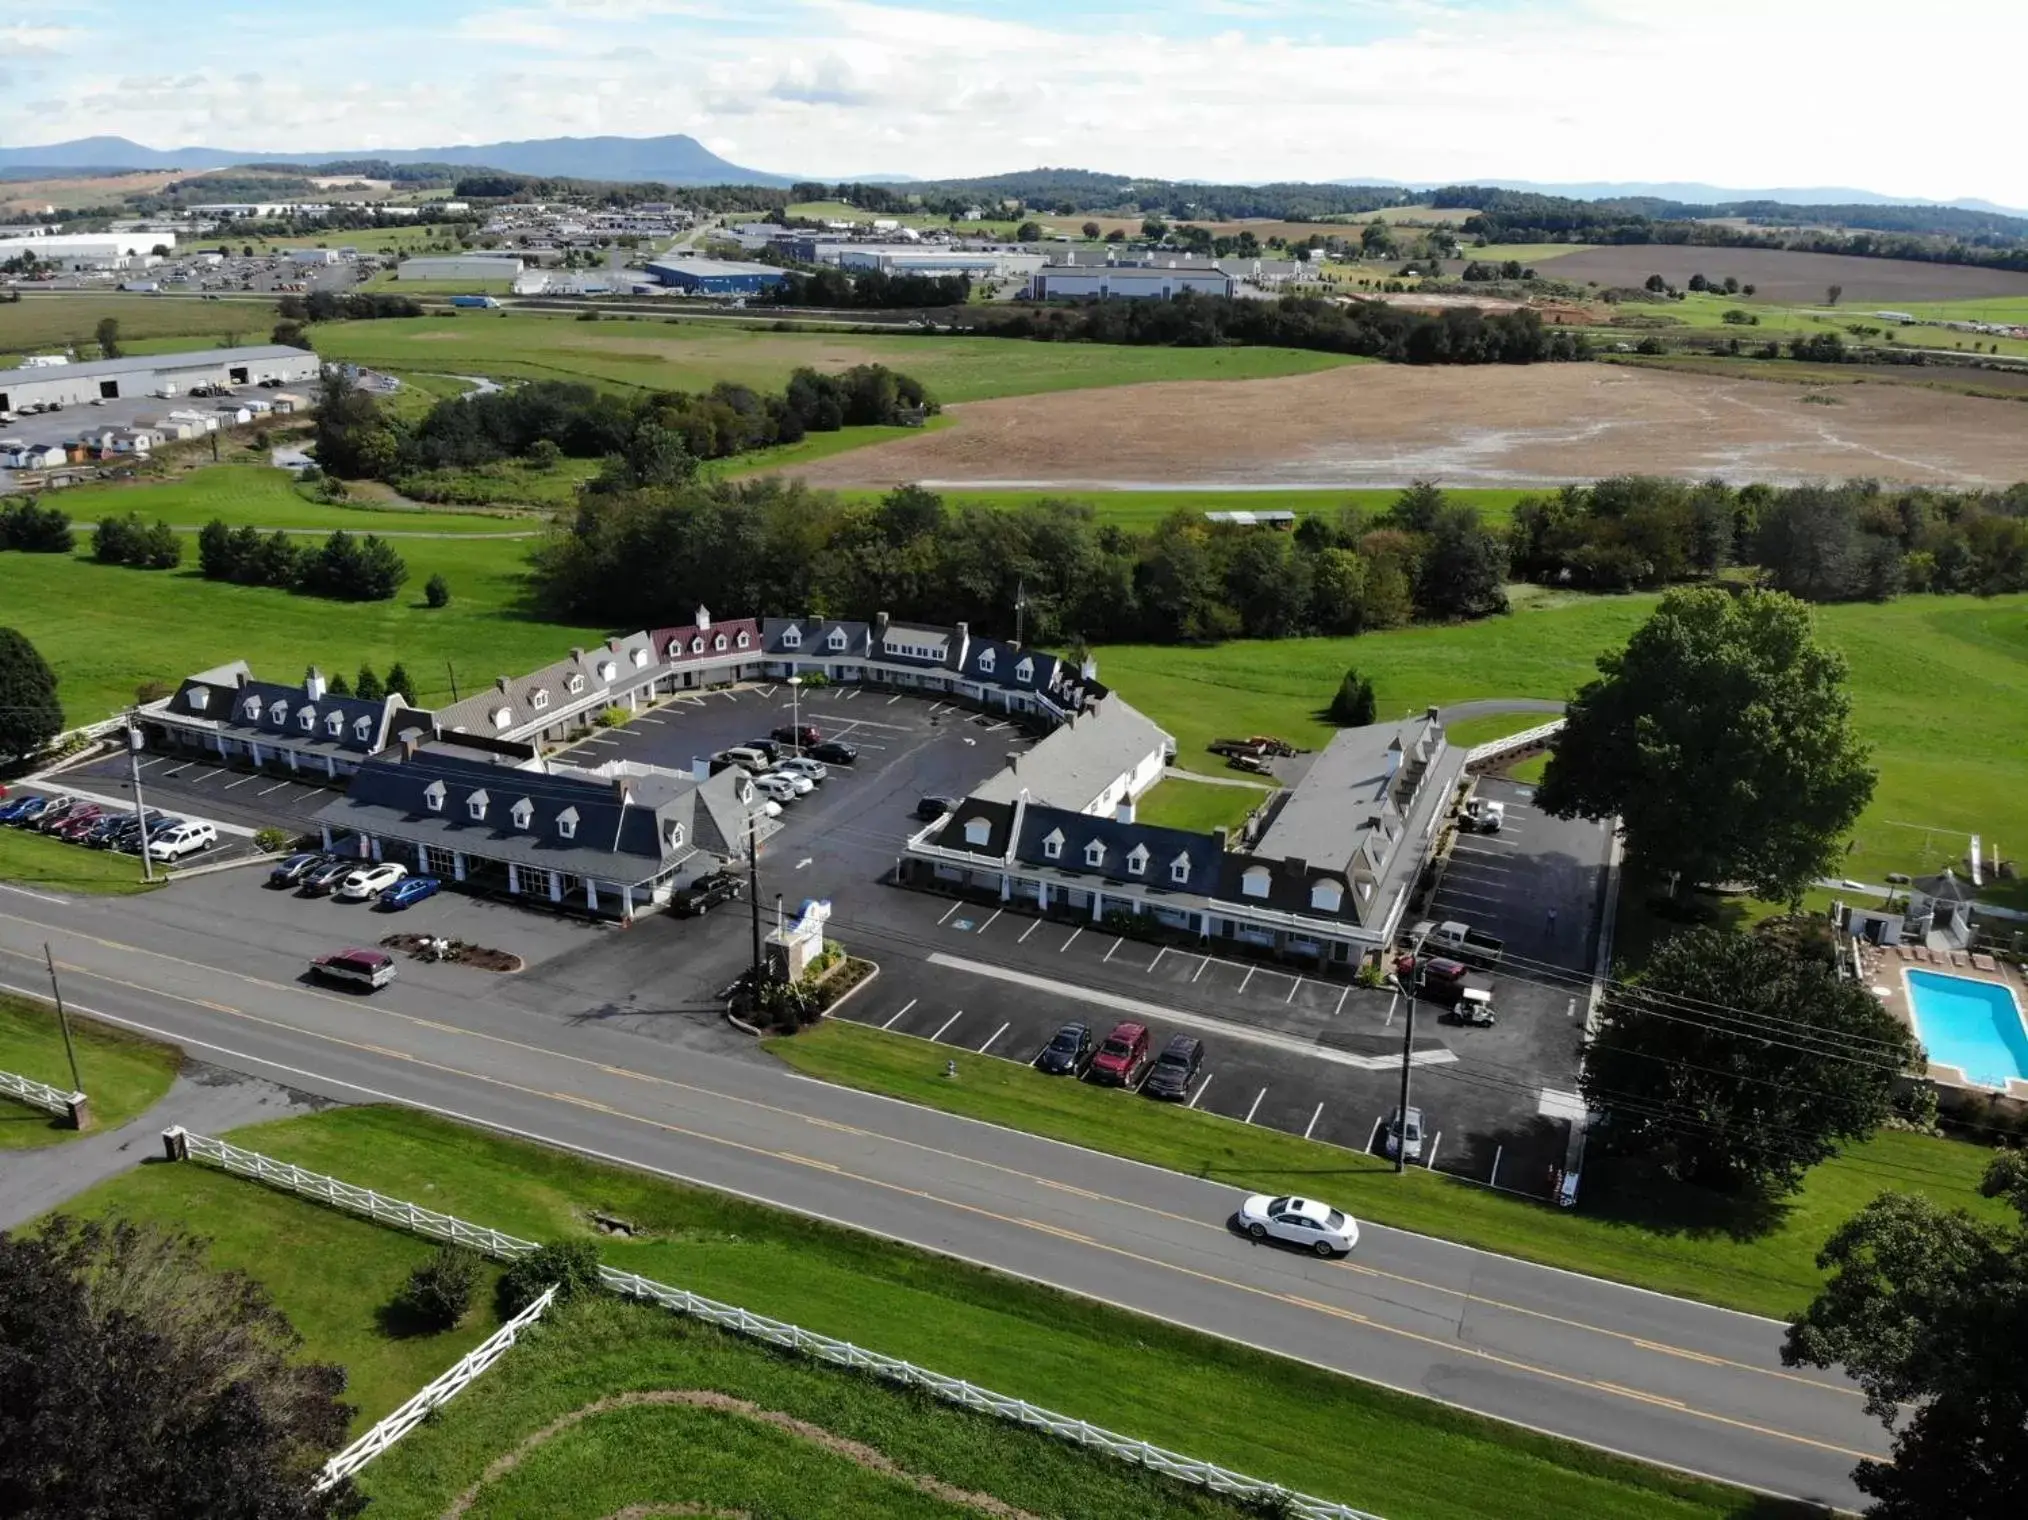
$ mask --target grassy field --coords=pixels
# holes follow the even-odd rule
[[[108,316],[118,319],[123,340],[188,339],[187,347],[212,347],[224,332],[235,330],[255,335],[249,341],[265,342],[276,316],[273,299],[217,301],[109,293],[24,294],[19,302],[0,304],[0,355],[57,351],[68,345],[78,346],[80,359],[99,358],[95,335],[98,322]]]
[[[240,1131],[232,1138],[269,1154],[532,1238],[583,1235],[592,1208],[626,1217],[643,1235],[599,1242],[607,1262],[877,1348],[1196,1455],[1407,1520],[1507,1516],[1517,1492],[1543,1512],[1567,1517],[1772,1515],[1749,1495],[1517,1430],[879,1240],[416,1115],[371,1108],[335,1110]],[[641,1320],[606,1311],[551,1350],[539,1336],[488,1376],[487,1382],[369,1471],[364,1487],[395,1514],[433,1515],[515,1436],[618,1386],[714,1387],[876,1444],[908,1468],[944,1470],[965,1487],[1011,1486],[1004,1497],[1047,1514],[1128,1514],[1071,1454],[767,1354],[696,1331],[650,1335]],[[215,1237],[215,1258],[260,1277],[318,1355],[346,1363],[363,1422],[384,1413],[486,1331],[476,1322],[447,1337],[389,1338],[377,1314],[428,1245],[191,1165],[137,1168],[81,1198],[82,1209],[172,1220]],[[615,1507],[610,1473],[640,1464],[645,1479],[671,1471],[643,1448],[653,1430],[635,1421],[613,1421],[619,1436],[570,1443],[500,1488],[485,1513],[540,1513],[568,1487],[556,1465],[568,1461],[605,1507],[561,1512],[604,1515]],[[807,1495],[770,1513],[820,1514]],[[1105,1484],[1143,1482],[1130,1472],[1109,1475]],[[1141,1487],[1142,1503],[1175,1491]],[[1169,1504],[1139,1513],[1193,1513]]]
[[[1553,715],[1516,713],[1464,719],[1447,725],[1446,734],[1451,743],[1467,749],[1539,726]]]
[[[1356,1217],[1745,1311],[1784,1318],[1804,1306],[1822,1281],[1813,1259],[1831,1230],[1884,1189],[1914,1190],[1996,1220],[2003,1212],[1976,1192],[1989,1150],[1959,1142],[1888,1132],[1811,1171],[1803,1191],[1775,1210],[1762,1233],[1740,1239],[1723,1209],[1690,1196],[1647,1193],[1634,1204],[1588,1199],[1575,1214],[1415,1168],[1397,1176],[1387,1160],[1202,1112],[1133,1101],[1087,1084],[1051,1079],[1020,1064],[833,1020],[792,1038],[767,1042],[776,1055],[806,1074],[1043,1135],[1249,1190],[1323,1195]],[[947,1059],[959,1062],[956,1082],[942,1076]]]
[[[179,1050],[73,1015],[71,1022],[81,1088],[90,1099],[96,1129],[113,1130],[152,1106],[169,1088],[183,1057]],[[0,1069],[70,1091],[71,1071],[53,1006],[0,994]],[[0,1152],[58,1144],[79,1135],[66,1121],[27,1106],[0,1099]]]
[[[517,378],[587,381],[612,388],[704,391],[721,380],[777,391],[797,366],[835,372],[860,363],[882,363],[919,378],[946,404],[1000,396],[1164,380],[1240,379],[1309,373],[1353,362],[1341,356],[1275,348],[1189,349],[1042,343],[975,337],[937,337],[884,333],[777,333],[760,328],[653,318],[586,323],[567,316],[482,312],[469,315],[325,324],[312,333],[320,354],[397,371],[443,371]]]
[[[1151,528],[1179,510],[1194,513],[1213,511],[1290,511],[1302,516],[1334,513],[1347,505],[1372,514],[1382,511],[1402,494],[1392,488],[1291,489],[1253,490],[1221,489],[1195,490],[1083,490],[1056,492],[1033,490],[981,490],[958,488],[943,493],[952,505],[977,504],[999,508],[1015,508],[1046,500],[1073,500],[1090,506],[1102,521],[1139,529]],[[1510,520],[1515,503],[1533,492],[1506,488],[1462,488],[1445,490],[1451,500],[1477,508],[1485,524],[1499,527]],[[883,493],[872,490],[843,490],[839,494],[848,499],[875,500]]]
[[[1594,245],[1578,243],[1519,243],[1515,244],[1490,244],[1484,247],[1464,247],[1458,256],[1467,261],[1498,262],[1516,260],[1531,266],[1547,264],[1561,257],[1586,250]],[[1553,269],[1547,277],[1555,278]]]
[[[7,827],[0,830],[0,879],[29,889],[59,896],[72,894],[121,895],[149,890],[138,857],[117,852],[85,849],[27,831]]]
[[[1213,785],[1172,776],[1166,777],[1140,799],[1136,807],[1137,820],[1147,824],[1201,832],[1222,828],[1234,830],[1269,797],[1269,790],[1250,787]]]
[[[1851,604],[1816,609],[1821,637],[1848,655],[1855,720],[1881,771],[1875,796],[1859,825],[1844,871],[1862,880],[1879,881],[1888,871],[1930,872],[1962,856],[1972,832],[2002,844],[2028,838],[2028,788],[2021,785],[2021,758],[2028,744],[2028,596],[1991,598],[1908,596],[1888,605]],[[1305,745],[1327,741],[1331,729],[1315,717],[1349,665],[1373,677],[1383,718],[1480,697],[1566,697],[1593,674],[1597,653],[1623,642],[1654,605],[1650,596],[1538,599],[1510,616],[1467,625],[1412,628],[1352,638],[1228,644],[1196,649],[1131,646],[1099,650],[1102,678],[1178,737],[1183,765],[1201,763],[1208,740],[1227,731],[1275,733]],[[2000,902],[2028,901],[2021,883],[2000,883],[1988,894]],[[1946,726],[1945,712],[1976,715],[1976,720]]]
[[[1688,293],[1680,300],[1659,305],[1622,308],[1630,315],[1674,319],[1660,334],[1665,338],[1702,337],[1737,338],[1750,347],[1760,343],[1834,332],[1848,342],[1891,342],[1900,346],[2028,357],[2028,341],[1955,332],[1940,327],[1908,326],[1881,320],[1872,314],[1875,306],[1827,308],[1819,304],[1786,305],[1715,293]],[[1991,302],[1923,303],[1918,314],[1947,316],[1955,320],[2028,321],[2017,313],[2028,309],[2028,298],[1996,298]],[[1726,324],[1722,316],[1728,310],[1744,310],[1761,319],[1756,326]],[[1593,330],[1601,338],[1627,340],[1630,334],[1624,330],[1602,328]],[[1847,330],[1854,325],[1883,329],[1880,337],[1856,335]],[[1988,305],[1996,309],[1997,315],[1983,314]]]
[[[91,522],[132,511],[193,531],[217,517],[232,526],[250,525],[266,529],[344,529],[359,533],[420,532],[453,535],[529,531],[530,524],[503,517],[420,510],[392,503],[361,506],[336,506],[313,500],[307,490],[299,490],[287,471],[255,465],[223,465],[200,468],[158,483],[135,485],[87,485],[65,490],[57,500],[76,522]]]

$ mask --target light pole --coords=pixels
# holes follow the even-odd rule
[[[794,730],[792,745],[798,754],[802,754],[801,730],[799,708],[799,692],[804,679],[799,675],[791,675],[787,681],[792,693],[792,726]]]
[[[1408,1157],[1406,1149],[1415,1016],[1417,1000],[1416,989],[1420,982],[1423,969],[1423,950],[1427,935],[1417,937],[1411,955],[1410,973],[1404,977],[1397,965],[1396,984],[1407,1002],[1401,1074],[1400,1103],[1397,1119],[1395,1167],[1397,1174],[1404,1173]]]
[[[129,753],[131,778],[135,797],[136,815],[140,831],[138,840],[145,878],[150,884],[154,881],[150,848],[151,841],[148,831],[148,819],[143,797],[138,756],[143,744],[142,730],[132,721],[131,717],[126,731]]]

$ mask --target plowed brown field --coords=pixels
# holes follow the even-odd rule
[[[991,486],[1271,485],[1284,487],[1390,485],[1428,476],[1458,485],[1537,485],[1637,472],[1773,482],[1867,476],[1921,483],[2003,485],[2028,479],[2028,405],[1881,381],[1818,387],[1591,363],[1480,368],[1361,365],[1296,377],[1228,382],[1148,384],[986,401],[951,407],[951,428],[814,461],[792,472],[825,487],[881,487],[911,481]]]

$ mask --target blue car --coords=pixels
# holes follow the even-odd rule
[[[401,910],[437,893],[441,887],[440,879],[429,876],[409,876],[382,891],[377,900],[380,906],[389,910]]]
[[[44,800],[41,796],[31,794],[0,802],[0,822],[12,822],[28,814],[32,804],[37,812]]]

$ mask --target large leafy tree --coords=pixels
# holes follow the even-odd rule
[[[37,751],[62,731],[62,710],[56,694],[57,678],[32,643],[14,628],[0,627],[0,757],[24,756]]]
[[[1634,867],[1695,882],[1742,881],[1763,897],[1790,902],[1836,865],[1842,840],[1872,795],[1876,775],[1851,727],[1843,657],[1816,642],[1808,608],[1786,595],[1756,592],[1735,597],[1716,587],[1670,593],[1624,648],[1599,657],[1600,678],[1584,686],[1570,706],[1537,797],[1538,805],[1557,816],[1618,817]]]
[[[1867,989],[1839,976],[1828,959],[1801,954],[1775,936],[1700,929],[1677,934],[1664,943],[1641,973],[1605,998],[1580,1079],[1587,1100],[1612,1117],[1593,1137],[1609,1153],[1643,1157],[1672,1179],[1727,1189],[1793,1190],[1807,1169],[1834,1154],[1841,1142],[1867,1137],[1888,1115],[1896,1076],[1916,1056],[1912,1038]]]
[[[338,1400],[345,1381],[342,1367],[297,1361],[300,1340],[256,1283],[240,1274],[211,1271],[203,1241],[185,1233],[127,1223],[81,1222],[57,1215],[36,1234],[0,1234],[0,1514],[26,1516],[205,1516],[209,1520],[312,1520],[356,1514],[364,1505],[348,1480],[319,1496],[309,1486],[325,1458],[342,1446],[351,1409]]]
[[[1980,1186],[1984,1195],[2006,1199],[2019,1217],[2010,1225],[1985,1220],[1914,1194],[1884,1193],[1837,1230],[1817,1259],[1830,1275],[1826,1287],[1790,1328],[1782,1357],[1788,1365],[1843,1366],[1866,1392],[1869,1410],[1895,1431],[1892,1463],[1861,1462],[1854,1477],[1860,1489],[1875,1501],[1867,1513],[1876,1520],[2028,1514],[2028,1155],[2012,1150],[1995,1156]]]

